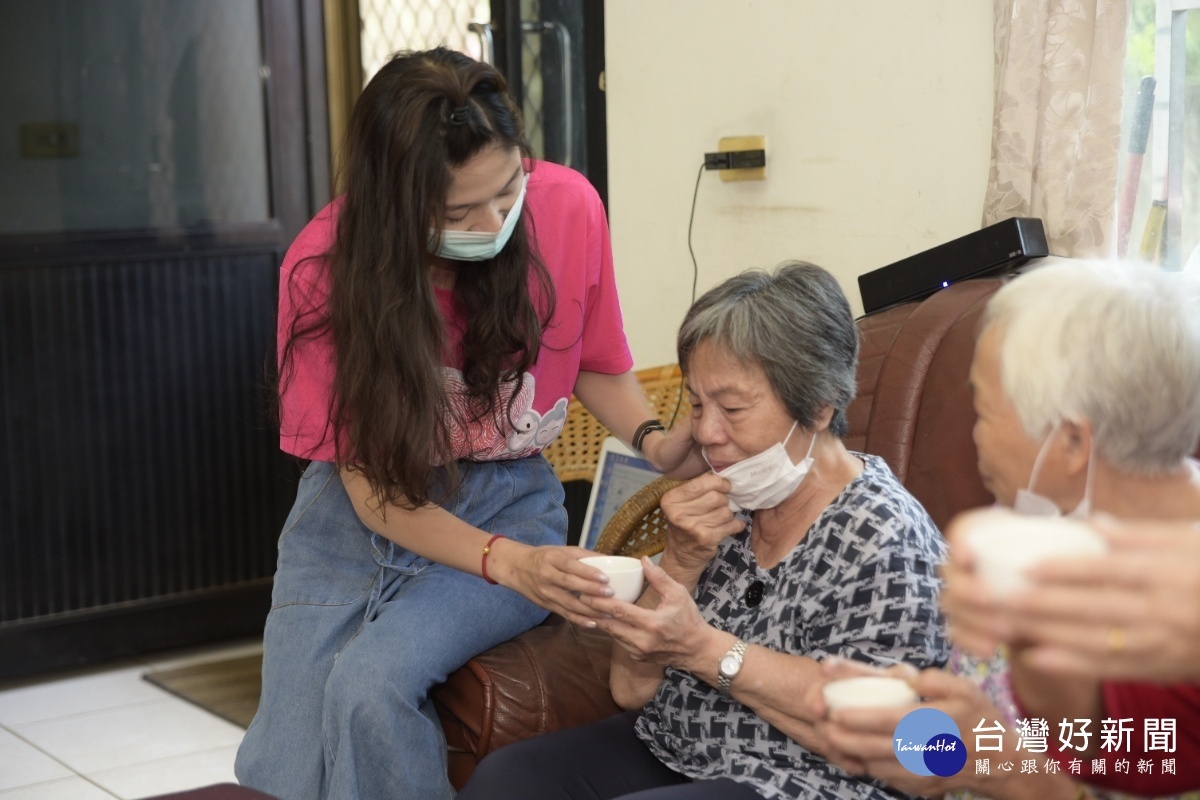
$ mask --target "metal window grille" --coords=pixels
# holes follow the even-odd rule
[[[582,132],[579,128],[583,108],[574,106],[578,94],[571,89],[583,78],[577,62],[578,33],[572,34],[564,20],[544,21],[544,10],[542,0],[519,0],[520,20],[520,75],[506,75],[515,95],[520,97],[526,133],[534,155],[583,169]],[[397,50],[419,50],[443,45],[477,58],[491,58],[490,42],[484,43],[484,27],[492,18],[491,0],[357,0],[361,26],[360,48],[364,85]]]
[[[442,45],[479,59],[482,54],[482,45],[478,37],[468,30],[470,22],[487,22],[490,18],[490,0],[360,0],[360,15],[362,24],[361,51],[364,85],[395,52],[403,50],[422,50]]]
[[[535,23],[527,23],[522,26],[522,69],[524,77],[522,112],[525,124],[527,138],[535,154],[545,155],[543,110],[542,49],[543,39],[541,26]],[[521,17],[525,20],[541,20],[540,0],[521,0]]]

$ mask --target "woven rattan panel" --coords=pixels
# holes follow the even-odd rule
[[[594,479],[602,443],[611,433],[572,395],[563,430],[551,445],[542,454],[550,461],[561,481],[583,480],[590,481]],[[690,412],[690,406],[681,391],[681,373],[677,364],[640,370],[635,373],[650,403],[663,423],[669,426],[672,421]]]
[[[660,477],[641,489],[624,502],[605,526],[598,539],[595,549],[601,553],[634,557],[653,556],[664,549],[667,522],[661,510],[660,501],[663,495],[672,488],[681,485],[683,481]]]

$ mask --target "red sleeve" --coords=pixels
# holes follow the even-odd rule
[[[1102,720],[1095,720],[1090,727],[1096,749],[1090,758],[1083,758],[1082,771],[1077,777],[1090,785],[1143,796],[1164,796],[1200,789],[1200,685],[1190,684],[1163,686],[1140,683],[1109,682],[1102,684],[1104,719],[1124,722],[1131,732],[1127,742],[1122,740],[1114,749],[1102,749]],[[1051,754],[1067,772],[1071,761],[1079,757],[1076,751],[1062,749],[1055,737],[1051,736]],[[1175,732],[1169,734],[1163,728],[1173,723]],[[1103,762],[1102,770],[1093,765],[1093,760]],[[1050,721],[1052,732],[1057,726],[1056,721]]]

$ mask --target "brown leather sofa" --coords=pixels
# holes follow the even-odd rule
[[[860,319],[859,395],[849,409],[848,448],[881,456],[942,528],[959,511],[993,502],[976,473],[976,453],[971,434],[974,415],[967,379],[979,317],[988,297],[1001,285],[998,279],[978,279],[955,284],[922,301],[897,306]],[[607,687],[610,644],[603,634],[582,630],[554,616],[546,623],[477,657],[449,677],[433,694],[450,750],[450,777],[458,788],[466,782],[479,759],[499,747],[540,733],[589,722],[617,712]]]

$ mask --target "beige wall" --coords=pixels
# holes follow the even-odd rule
[[[786,258],[803,258],[828,268],[839,278],[856,314],[861,312],[856,276],[979,228],[988,167],[992,97],[992,3],[985,0],[861,0],[607,0],[605,8],[610,217],[617,274],[629,338],[638,368],[674,362],[674,335],[689,302],[692,268],[687,248],[688,215],[698,167],[722,136],[764,134],[767,138],[767,180],[725,184],[714,171],[702,175],[693,232],[701,292],[746,267],[769,267]]]

